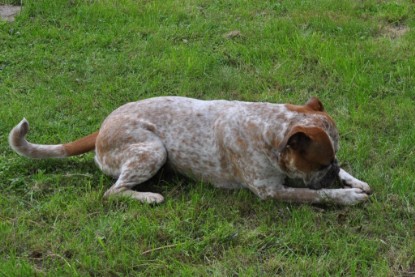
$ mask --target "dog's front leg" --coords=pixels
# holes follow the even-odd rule
[[[306,188],[289,188],[285,187],[281,189],[274,191],[273,194],[268,195],[269,198],[271,198],[287,202],[304,203],[325,203],[343,205],[354,205],[367,200],[369,195],[359,188],[332,189],[328,189],[314,190]]]
[[[340,168],[339,177],[340,179],[343,184],[348,187],[354,188],[358,188],[364,191],[365,193],[370,194],[371,194],[371,189],[369,185],[367,183],[360,180],[359,180],[348,173],[345,170],[341,169]]]
[[[316,190],[305,188],[295,188],[282,185],[278,178],[273,179],[257,180],[249,183],[249,189],[262,199],[270,198],[286,202],[301,203],[306,203],[310,204],[315,203],[328,203],[342,205],[354,205],[367,200],[369,195],[359,188],[326,189]]]

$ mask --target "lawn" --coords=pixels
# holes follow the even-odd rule
[[[0,276],[122,276],[133,275],[156,276],[339,276],[409,276],[415,274],[415,7],[414,1],[323,1],[169,0],[144,1],[124,0],[26,0],[21,15],[13,23],[0,22]],[[106,115],[123,103],[160,95],[177,95],[208,99],[303,103],[312,96],[318,96],[337,123],[341,138],[338,156],[344,169],[371,185],[374,193],[366,203],[351,207],[300,205],[260,200],[247,190],[225,190],[176,176],[157,176],[145,189],[162,193],[167,202],[156,206],[141,204],[128,199],[102,200],[103,193],[114,181],[102,174],[94,164],[92,153],[63,160],[31,160],[20,157],[9,149],[7,138],[9,130],[25,116],[31,124],[30,140],[40,143],[55,143],[71,141],[97,130]]]

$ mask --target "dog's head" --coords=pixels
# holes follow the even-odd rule
[[[316,98],[312,98],[303,106],[297,106],[287,105],[287,108],[311,118],[311,122],[302,123],[293,126],[287,133],[277,149],[278,161],[280,168],[285,171],[288,177],[302,179],[309,188],[316,189],[327,187],[334,183],[337,179],[340,169],[337,163],[336,157],[337,145],[337,133],[334,122],[331,119],[324,111],[323,104]],[[319,115],[314,118],[313,115]]]

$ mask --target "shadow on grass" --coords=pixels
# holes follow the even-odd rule
[[[12,165],[9,175],[10,181],[9,185],[5,186],[5,190],[24,193],[30,190],[35,189],[47,194],[52,194],[55,190],[66,187],[81,186],[88,186],[93,190],[102,190],[102,194],[115,183],[116,179],[105,175],[101,172],[93,160],[91,153],[83,156],[64,159],[24,160]],[[247,189],[231,189],[217,188],[210,184],[202,181],[197,181],[177,173],[167,166],[164,166],[154,177],[143,183],[135,186],[133,190],[145,192],[152,192],[162,194],[167,199],[188,201],[195,194],[207,194],[220,202],[225,201],[231,203],[236,206],[242,205],[242,214],[250,214],[250,206],[262,201]],[[263,201],[279,207],[297,208],[303,206],[308,206],[317,212],[336,211],[347,211],[348,207],[330,204],[311,204],[313,205],[279,202],[271,199]],[[288,181],[287,186],[298,187],[304,187],[303,183],[297,181]],[[338,182],[329,188],[340,188],[341,184]],[[365,207],[364,203],[356,207]]]

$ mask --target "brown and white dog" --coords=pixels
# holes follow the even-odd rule
[[[286,104],[256,103],[218,100],[205,101],[181,97],[159,97],[126,104],[112,112],[104,121],[99,131],[73,142],[56,145],[42,145],[29,143],[25,138],[29,128],[28,122],[24,119],[9,134],[9,145],[18,153],[29,158],[60,158],[76,155],[95,150],[95,161],[104,173],[117,178],[115,184],[107,190],[104,196],[125,195],[146,203],[158,203],[164,200],[163,196],[156,193],[134,191],[133,187],[151,178],[166,164],[184,175],[209,182],[218,187],[229,188],[248,188],[262,199],[272,198],[284,201],[308,203],[332,203],[346,205],[352,205],[367,200],[371,190],[368,184],[355,178],[339,167],[336,158],[339,136],[334,122],[324,110],[322,103],[315,97],[302,106]],[[286,178],[303,180],[305,188],[293,188],[285,185]],[[327,189],[338,177],[347,188]]]

